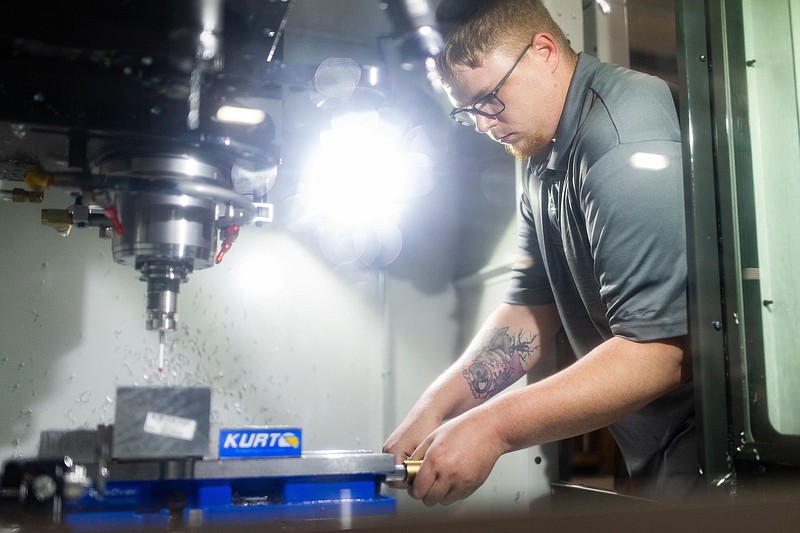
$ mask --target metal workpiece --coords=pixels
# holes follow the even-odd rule
[[[38,459],[55,459],[67,456],[77,463],[86,464],[95,462],[97,456],[98,438],[99,429],[78,429],[74,430],[46,430],[41,432],[38,449]]]
[[[117,391],[111,455],[113,459],[132,461],[150,459],[167,461],[200,458],[208,454],[210,438],[210,419],[211,389],[202,387],[119,387]],[[111,479],[115,479],[114,464],[109,464],[108,468],[111,473]]]

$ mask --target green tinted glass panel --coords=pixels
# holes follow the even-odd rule
[[[800,435],[800,234],[800,127],[798,119],[798,76],[800,64],[800,0],[743,0],[742,8],[746,61],[747,103],[753,176],[738,177],[752,182],[738,184],[740,210],[738,218],[740,270],[745,304],[742,310],[749,342],[761,336],[760,345],[747,350],[749,415],[755,438],[759,440],[766,436],[757,434],[759,427],[781,435]],[[751,335],[753,325],[761,330]]]

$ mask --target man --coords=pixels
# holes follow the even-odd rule
[[[473,2],[442,0],[438,14],[457,11],[454,27],[448,32],[438,69],[456,107],[450,116],[501,143],[516,157],[528,159],[528,173],[520,203],[520,253],[505,300],[488,319],[460,359],[429,386],[383,447],[401,459],[424,460],[408,493],[428,505],[447,504],[468,496],[483,483],[501,454],[589,432],[608,425],[620,448],[638,494],[667,498],[686,493],[698,479],[689,355],[685,352],[687,330],[685,245],[680,134],[674,103],[666,83],[653,77],[608,64],[584,54],[576,54],[539,0],[486,0]],[[552,357],[553,337],[562,326],[578,360],[551,377],[504,394],[496,394],[527,373],[543,357]]]

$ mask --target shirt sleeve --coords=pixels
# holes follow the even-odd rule
[[[554,299],[542,258],[531,206],[529,189],[526,184],[520,198],[518,216],[518,239],[517,254],[512,270],[511,281],[504,298],[505,303],[520,305],[537,305],[553,303]]]
[[[585,219],[587,235],[594,260],[595,275],[600,287],[600,296],[607,310],[607,317],[612,333],[637,342],[684,335],[687,331],[686,298],[687,277],[683,182],[682,177],[680,143],[665,140],[620,144],[605,154],[586,172],[580,191],[580,199]]]

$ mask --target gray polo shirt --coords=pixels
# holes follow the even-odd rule
[[[638,342],[681,336],[687,333],[686,298],[687,277],[684,208],[680,134],[675,106],[667,84],[658,78],[605,63],[581,53],[552,146],[530,160],[520,205],[519,254],[525,259],[516,266],[506,302],[525,305],[556,303],[570,345],[579,358],[614,335]],[[636,485],[646,494],[657,496],[682,491],[697,480],[697,455],[694,437],[694,414],[691,384],[687,384],[610,426]]]

